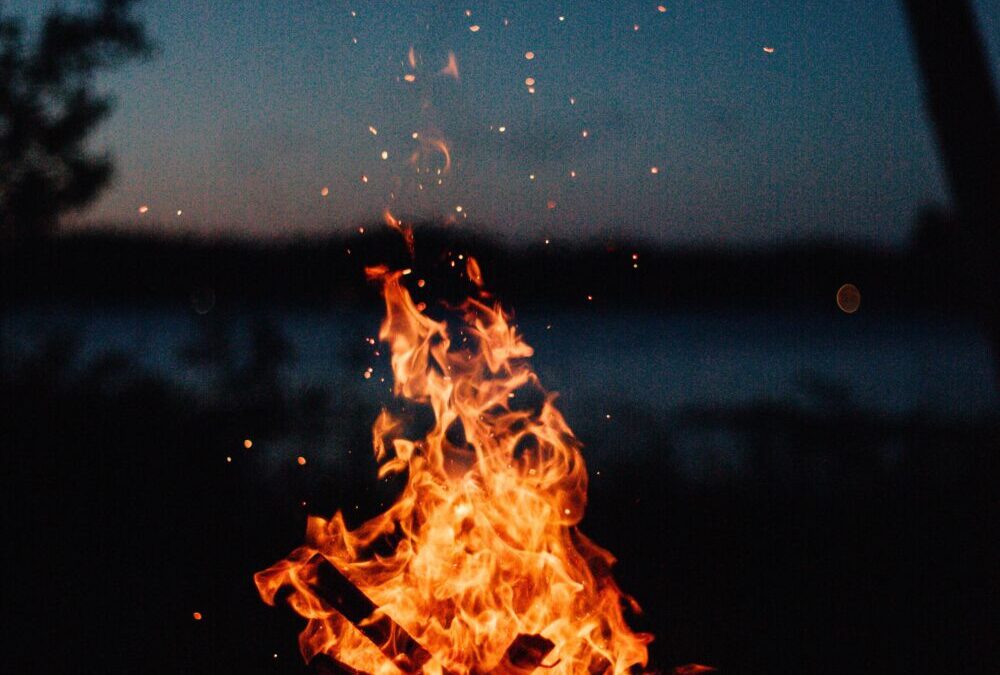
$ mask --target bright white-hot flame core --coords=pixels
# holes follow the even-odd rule
[[[579,443],[526,360],[533,354],[499,306],[471,298],[461,306],[461,345],[453,345],[450,325],[424,315],[402,284],[403,273],[381,267],[369,269],[369,276],[382,284],[387,313],[378,337],[390,346],[395,396],[433,411],[434,426],[420,438],[409,438],[407,419],[383,410],[372,427],[379,477],[403,472],[407,481],[397,501],[385,512],[351,531],[339,511],[331,519],[309,518],[305,545],[254,578],[264,600],[272,604],[280,588],[289,589],[288,603],[309,622],[299,641],[307,661],[321,652],[352,668],[369,673],[399,672],[390,656],[315,594],[317,553],[339,570],[379,608],[375,613],[389,617],[432,656],[423,666],[423,673],[507,672],[503,657],[519,635],[540,635],[554,644],[542,667],[554,673],[623,672],[646,665],[649,636],[633,633],[623,620],[623,604],[633,602],[621,593],[611,576],[612,555],[589,540],[577,528],[586,504],[587,475]],[[468,257],[466,273],[477,286],[483,285],[479,265]]]

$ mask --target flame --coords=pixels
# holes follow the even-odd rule
[[[387,207],[383,213],[384,220],[388,226],[394,229],[400,233],[404,240],[411,257],[414,255],[414,234],[411,226],[394,217]]]
[[[539,666],[557,673],[625,672],[646,665],[649,635],[632,633],[623,618],[623,604],[639,607],[620,591],[609,572],[615,558],[578,531],[586,502],[587,474],[578,441],[529,365],[532,348],[524,342],[501,307],[469,298],[459,309],[463,339],[453,347],[449,324],[426,316],[402,284],[404,272],[370,267],[368,277],[381,283],[387,312],[378,337],[390,346],[395,395],[405,400],[408,407],[427,406],[433,413],[434,425],[423,437],[409,438],[406,418],[383,410],[373,424],[373,444],[380,478],[400,472],[407,481],[397,501],[388,510],[351,531],[340,511],[329,519],[313,516],[308,519],[305,545],[254,578],[262,598],[272,605],[280,593],[309,622],[300,636],[300,649],[306,661],[321,653],[354,670],[368,673],[421,672],[430,673],[527,673]],[[466,271],[477,287],[483,283],[478,263],[469,258]]]
[[[439,153],[443,158],[444,162],[443,166],[438,169],[438,173],[446,174],[450,171],[452,162],[450,149],[448,144],[444,138],[438,133],[431,131],[426,131],[413,137],[420,143],[420,150],[416,151],[411,155],[410,160],[411,165],[418,168],[422,158],[425,156],[435,152]]]
[[[452,77],[456,80],[460,80],[459,75],[457,59],[453,51],[448,51],[448,60],[446,66],[439,71],[439,74]]]

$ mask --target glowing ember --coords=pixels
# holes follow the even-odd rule
[[[533,60],[535,57],[535,53],[532,51],[529,51],[525,52],[524,57],[527,60]]]
[[[253,444],[252,440],[248,438],[243,441],[243,444],[245,449],[249,449],[251,448]]]
[[[322,197],[326,197],[330,194],[328,193],[330,192],[329,187],[323,187],[320,192],[320,193]]]
[[[196,621],[200,621],[203,617],[201,613],[196,611],[197,612],[193,612],[193,619]]]
[[[775,48],[770,46],[764,46],[762,50],[766,53],[771,54],[775,52]]]
[[[520,337],[500,307],[469,298],[460,308],[462,344],[453,347],[449,324],[426,317],[402,284],[404,272],[370,267],[368,277],[381,283],[387,312],[378,337],[390,345],[395,394],[409,407],[426,406],[433,415],[433,428],[414,438],[406,417],[383,410],[373,424],[373,444],[381,478],[396,473],[407,478],[398,500],[385,512],[350,531],[340,511],[331,518],[309,517],[305,545],[254,578],[261,596],[270,604],[284,588],[288,603],[309,622],[300,637],[300,650],[307,661],[322,652],[349,669],[373,674],[403,672],[446,673],[529,672],[539,666],[556,673],[624,672],[646,666],[649,635],[633,633],[624,621],[622,604],[635,602],[623,595],[609,573],[615,558],[578,531],[586,503],[587,475],[579,444],[527,361],[534,351]],[[539,391],[537,405],[513,406],[516,393]],[[477,287],[483,282],[478,263],[467,257],[466,274]]]
[[[140,214],[144,214],[148,212],[149,211],[149,207],[147,205],[143,205],[138,208],[139,215]]]

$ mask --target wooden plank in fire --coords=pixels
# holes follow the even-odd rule
[[[316,568],[316,583],[311,587],[314,593],[343,616],[371,641],[404,673],[418,673],[432,655],[401,627],[385,614],[377,611],[377,606],[343,574],[322,555],[316,554],[309,563]]]
[[[311,587],[316,595],[344,617],[370,640],[404,673],[419,673],[432,655],[387,615],[377,611],[378,607],[342,573],[322,555],[318,554],[309,561],[316,570],[316,581]],[[539,635],[519,634],[509,646],[501,663],[489,672],[498,675],[528,675],[543,666],[542,661],[554,647],[554,643]],[[314,660],[313,667],[316,672],[325,675],[342,674],[367,675],[327,656],[319,655]]]

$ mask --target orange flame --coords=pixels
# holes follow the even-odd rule
[[[450,51],[448,53],[448,60],[447,64],[439,73],[439,74],[452,77],[456,80],[460,80],[459,75],[457,60],[454,52]]]
[[[331,518],[309,517],[305,545],[254,578],[261,596],[272,605],[283,588],[289,604],[309,622],[300,636],[300,649],[307,662],[321,652],[354,670],[372,673],[416,672],[435,673],[529,672],[539,665],[556,673],[624,672],[646,665],[649,635],[632,633],[623,618],[623,604],[639,607],[620,591],[609,572],[615,558],[577,530],[586,504],[587,475],[579,443],[526,360],[533,354],[501,308],[468,298],[461,307],[462,333],[468,339],[453,347],[449,325],[426,316],[402,284],[403,272],[370,267],[368,277],[381,283],[387,313],[378,337],[390,345],[395,394],[413,405],[428,406],[433,413],[434,427],[420,438],[408,438],[406,420],[383,409],[373,425],[373,444],[380,477],[402,472],[407,481],[397,501],[384,513],[350,531],[340,511]],[[329,603],[352,595],[361,611],[338,610]],[[323,575],[350,582],[323,594]],[[517,649],[538,659],[525,669],[511,653]],[[477,285],[482,282],[477,263],[470,260],[466,269]]]
[[[433,152],[439,152],[443,158],[444,162],[443,166],[438,169],[441,174],[446,174],[450,171],[452,163],[451,152],[446,140],[440,135],[433,131],[427,131],[418,134],[415,138],[420,143],[420,150],[413,153],[410,158],[411,165],[417,166],[423,157]]]
[[[411,257],[414,255],[414,234],[411,226],[394,217],[387,207],[382,214],[387,225],[400,233],[403,237]]]

